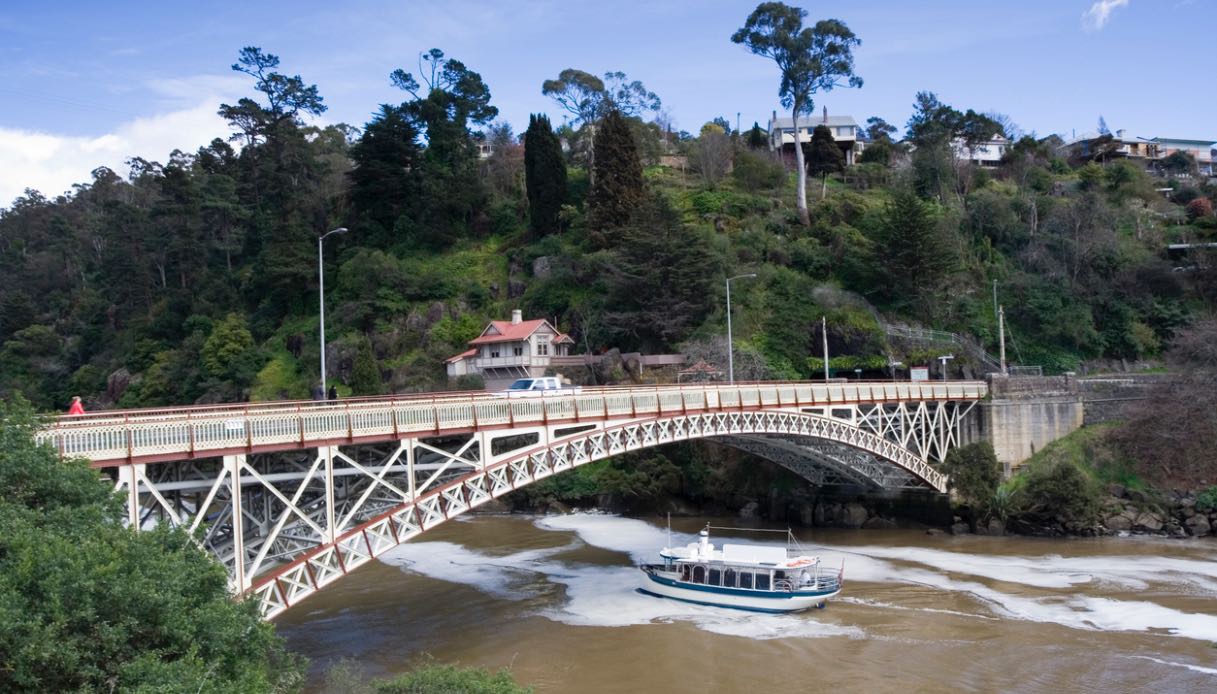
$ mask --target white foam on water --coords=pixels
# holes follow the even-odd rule
[[[937,608],[905,606],[876,600],[854,597],[838,597],[834,601],[884,609],[924,612],[987,620],[1000,621],[999,617],[989,615]]]
[[[1138,590],[1150,584],[1181,583],[1206,591],[1217,576],[1217,567],[1201,561],[1163,557],[980,556],[932,549],[867,547],[819,547],[826,568],[836,570],[844,554],[847,589],[850,581],[920,585],[945,592],[969,595],[977,601],[978,613],[892,605],[896,609],[927,610],[989,619],[1004,618],[1055,624],[1075,629],[1107,631],[1161,631],[1179,637],[1217,641],[1217,615],[1187,613],[1143,600],[1124,600],[1078,594],[1042,594],[1046,590],[1114,584]],[[537,577],[565,586],[566,602],[544,609],[543,616],[561,623],[594,626],[622,626],[685,620],[707,631],[756,639],[837,636],[860,637],[865,633],[856,627],[822,623],[805,614],[773,615],[694,605],[638,593],[641,577],[635,567],[576,564],[551,557],[584,544],[630,555],[633,561],[653,560],[669,541],[667,531],[642,521],[603,514],[575,514],[538,518],[534,524],[543,530],[573,533],[579,538],[564,546],[493,556],[446,542],[409,542],[381,556],[384,562],[434,578],[469,585],[496,596],[519,600],[534,596]],[[970,577],[1023,585],[1041,591],[1022,595],[1000,590]],[[697,540],[695,535],[673,532],[670,544],[678,546]],[[869,604],[849,595],[845,600]],[[871,606],[890,607],[877,601]]]
[[[1175,662],[1149,656],[1134,655],[1127,657],[1138,659],[1149,660],[1156,663],[1171,666],[1185,668],[1197,672],[1206,674],[1217,675],[1217,668],[1212,668],[1183,663]]]
[[[716,608],[660,598],[638,592],[643,577],[636,567],[589,565],[554,560],[550,557],[581,545],[579,540],[565,546],[492,557],[449,542],[413,542],[404,544],[380,557],[386,563],[436,579],[468,585],[495,596],[518,601],[534,596],[536,590],[528,590],[538,576],[565,587],[566,602],[543,610],[540,614],[554,621],[572,625],[614,627],[678,621],[686,621],[713,633],[759,639],[842,636],[861,637],[865,633],[860,628],[822,623],[803,615],[775,615]],[[536,526],[555,531],[576,531],[581,539],[594,538],[596,546],[640,557],[657,554],[659,543],[666,541],[667,533],[641,521],[597,514],[539,518]],[[673,534],[673,542],[682,544],[695,536]]]

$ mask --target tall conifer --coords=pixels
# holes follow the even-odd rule
[[[603,245],[608,246],[614,235],[612,230],[627,223],[641,200],[644,189],[642,169],[635,142],[627,121],[617,110],[609,112],[601,122],[595,144],[595,181],[589,195],[590,228],[592,233]]]
[[[530,228],[538,236],[555,233],[560,230],[559,212],[567,197],[567,174],[560,143],[553,131],[548,117],[542,114],[530,116],[529,126],[525,134],[524,167],[529,208]]]

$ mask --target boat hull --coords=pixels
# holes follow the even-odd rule
[[[794,612],[822,606],[841,591],[838,585],[835,589],[815,591],[805,590],[787,592],[779,591],[758,591],[683,583],[663,576],[658,572],[650,572],[643,570],[644,579],[639,590],[649,594],[698,604],[772,613]]]

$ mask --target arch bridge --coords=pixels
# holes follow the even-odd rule
[[[57,419],[37,436],[66,456],[84,457],[107,472],[127,501],[128,522],[139,529],[163,521],[191,529],[204,547],[227,566],[233,593],[256,596],[269,619],[391,548],[499,496],[580,465],[627,452],[702,437],[767,458],[820,485],[849,484],[872,488],[923,488],[945,492],[947,479],[931,465],[960,443],[961,422],[988,390],[983,382],[851,383],[764,382],[760,383],[595,388],[564,394],[509,398],[489,393],[455,393],[317,402],[285,402],[103,412]]]

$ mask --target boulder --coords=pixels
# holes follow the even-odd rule
[[[120,368],[109,375],[107,379],[106,398],[113,403],[117,403],[132,382],[132,374],[125,368]]]
[[[1104,522],[1104,526],[1109,530],[1117,532],[1122,531],[1128,531],[1132,529],[1132,523],[1125,515],[1122,514],[1109,517]]]
[[[553,259],[548,256],[540,256],[533,260],[532,267],[532,272],[533,276],[539,279],[545,279],[549,277],[552,271],[552,265]]]
[[[868,511],[861,503],[855,502],[850,502],[844,505],[842,516],[842,526],[849,528],[861,528],[866,521],[869,515]]]
[[[935,536],[942,535],[944,531],[939,528],[926,528],[926,534],[931,536]]]
[[[993,535],[1005,535],[1005,523],[999,519],[995,518],[991,518],[988,522],[987,526],[988,534]]]
[[[964,535],[970,533],[970,528],[967,523],[957,522],[950,527],[950,533],[953,535]]]
[[[1122,499],[1127,495],[1127,489],[1122,485],[1113,483],[1108,485],[1108,493],[1113,497]]]
[[[750,501],[739,510],[738,515],[740,519],[749,520],[758,518],[759,514],[759,503],[755,501]]]
[[[1202,515],[1194,515],[1186,520],[1184,524],[1187,533],[1193,536],[1200,537],[1208,535],[1213,528],[1206,517]]]
[[[865,521],[862,525],[862,529],[878,529],[882,530],[887,529],[894,529],[898,526],[894,521],[883,517],[875,516]]]
[[[1150,532],[1159,532],[1163,529],[1164,524],[1160,518],[1155,514],[1147,512],[1139,515],[1134,525],[1134,529]]]
[[[515,299],[523,296],[527,287],[523,281],[513,279],[508,281],[507,292],[509,299]]]

